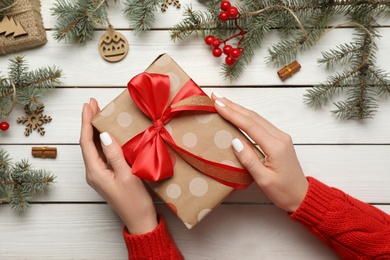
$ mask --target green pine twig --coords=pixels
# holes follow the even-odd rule
[[[48,66],[31,71],[29,69],[28,63],[24,56],[17,56],[14,58],[9,60],[8,76],[0,76],[0,116],[7,116],[14,105],[19,105],[23,107],[27,105],[31,109],[35,109],[37,106],[42,105],[41,98],[45,92],[53,88],[57,85],[61,84],[60,78],[63,76],[60,68],[53,66],[52,67]],[[12,84],[14,84],[17,93],[15,93]],[[14,93],[16,96],[16,100],[13,100]]]
[[[44,170],[37,170],[33,169],[26,159],[23,159],[14,163],[11,162],[10,155],[6,150],[1,148],[0,151],[0,203],[8,203],[12,209],[18,212],[23,212],[30,206],[29,202],[32,195],[39,193],[44,193],[48,191],[49,187],[55,180],[55,176],[50,171]]]

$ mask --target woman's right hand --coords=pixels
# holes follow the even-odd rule
[[[297,210],[305,197],[308,189],[309,184],[303,172],[299,162],[290,136],[273,125],[268,121],[256,113],[230,101],[229,100],[214,92],[212,98],[215,102],[215,107],[218,113],[237,127],[241,129],[253,140],[258,144],[267,156],[265,163],[263,164],[250,146],[244,140],[234,139],[232,143],[237,157],[241,163],[249,172],[253,177],[255,181],[266,196],[279,207],[288,212],[293,212]]]

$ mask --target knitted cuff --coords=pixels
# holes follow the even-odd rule
[[[308,227],[317,226],[318,223],[321,222],[326,213],[330,210],[335,210],[332,206],[335,199],[344,200],[342,193],[338,189],[332,188],[326,185],[312,177],[307,177],[309,184],[309,188],[307,193],[303,201],[298,209],[293,213],[289,214],[289,218],[293,220],[301,223]]]
[[[124,227],[123,232],[124,239],[127,247],[129,259],[183,259],[173,240],[169,232],[165,221],[163,217],[159,215],[159,221],[158,226],[154,230],[150,232],[145,234],[135,235],[129,234],[127,229],[128,228]]]

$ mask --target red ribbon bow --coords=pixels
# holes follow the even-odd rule
[[[128,90],[134,102],[143,113],[152,120],[153,124],[144,131],[135,136],[122,146],[126,160],[132,167],[132,172],[140,178],[151,181],[158,181],[172,176],[174,171],[172,162],[167,148],[167,144],[172,148],[186,161],[205,174],[217,180],[222,183],[235,188],[246,188],[253,180],[249,174],[243,169],[217,163],[204,159],[191,153],[177,145],[169,133],[164,126],[167,123],[176,115],[182,111],[195,111],[216,112],[211,99],[191,80],[187,81],[168,106],[170,91],[170,81],[169,76],[158,74],[152,74],[144,72],[131,79],[128,84]]]

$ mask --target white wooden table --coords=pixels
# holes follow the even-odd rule
[[[45,112],[53,117],[53,121],[45,125],[46,133],[43,137],[34,132],[29,138],[23,135],[24,126],[16,124],[15,119],[23,114],[22,108],[15,109],[7,120],[12,126],[7,132],[0,132],[0,145],[10,152],[14,160],[28,158],[35,168],[51,170],[57,177],[48,194],[35,196],[32,201],[32,206],[25,214],[17,214],[6,205],[0,205],[0,259],[127,259],[127,253],[121,233],[123,225],[116,215],[85,181],[84,167],[79,146],[80,117],[83,104],[93,96],[104,106],[122,91],[130,78],[142,71],[161,53],[167,53],[209,94],[216,89],[221,94],[261,114],[293,137],[298,155],[305,173],[340,189],[361,200],[375,205],[390,214],[390,101],[383,98],[375,118],[361,121],[339,121],[330,115],[331,105],[317,111],[303,104],[303,95],[310,85],[324,81],[329,74],[316,64],[321,52],[351,39],[353,30],[347,28],[334,30],[313,49],[299,56],[302,67],[301,71],[285,82],[281,82],[276,73],[276,69],[265,66],[266,48],[278,40],[278,35],[273,32],[267,37],[262,48],[256,51],[256,56],[239,80],[232,82],[223,80],[220,76],[220,60],[212,58],[210,50],[200,38],[193,37],[182,42],[172,43],[167,29],[182,20],[182,11],[171,7],[164,13],[156,12],[156,29],[136,38],[128,28],[130,23],[123,14],[121,5],[110,7],[110,22],[128,38],[130,49],[127,57],[119,63],[108,63],[99,56],[97,42],[104,31],[97,31],[93,40],[81,45],[55,41],[52,36],[56,18],[51,16],[52,1],[43,1],[42,12],[49,42],[43,47],[23,52],[30,64],[31,69],[49,65],[56,65],[62,68],[64,73],[63,84],[44,96]],[[336,255],[301,226],[290,221],[285,213],[269,203],[256,186],[252,185],[248,190],[236,192],[192,230],[188,230],[164,205],[157,203],[158,210],[164,214],[174,238],[186,259],[338,259]],[[377,55],[378,65],[390,72],[388,61],[390,54],[390,20],[380,22],[384,25],[378,29],[382,37],[378,44],[379,51]],[[58,154],[56,159],[31,158],[31,146],[57,146]],[[8,59],[16,55],[0,56],[0,71],[7,72]],[[182,0],[182,6],[191,3],[196,10],[203,7],[196,1]]]

